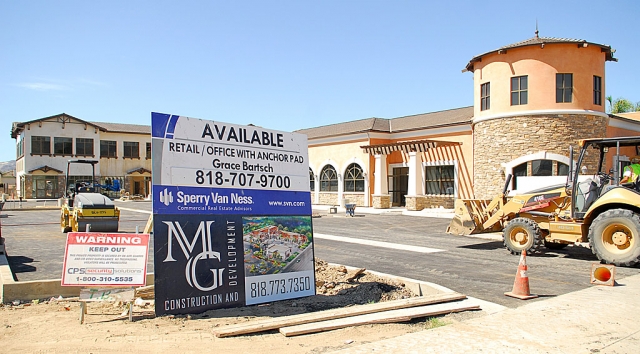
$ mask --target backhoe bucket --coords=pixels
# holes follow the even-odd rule
[[[473,234],[476,229],[476,224],[469,209],[469,204],[474,200],[468,200],[456,199],[454,206],[454,216],[451,222],[446,231],[448,233],[458,235],[468,235]]]
[[[484,229],[483,224],[487,218],[487,208],[492,201],[490,200],[474,200],[456,199],[454,206],[454,212],[455,214],[446,232],[451,234],[460,235],[467,235],[485,232],[494,230],[488,230]]]

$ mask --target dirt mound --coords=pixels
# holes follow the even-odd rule
[[[275,331],[229,338],[215,338],[211,329],[238,323],[245,323],[264,318],[270,318],[417,296],[403,284],[365,272],[359,273],[341,266],[332,266],[321,260],[316,259],[316,296],[243,307],[208,311],[201,314],[155,317],[152,300],[134,307],[134,321],[129,323],[125,304],[111,303],[87,303],[88,311],[83,325],[79,323],[80,306],[77,299],[44,299],[28,303],[0,305],[0,341],[7,352],[25,353],[38,352],[58,353],[77,352],[107,352],[138,353],[175,352],[190,353],[209,352],[213,346],[220,352],[261,353],[273,350],[281,354],[294,353],[320,353],[426,329],[424,320],[400,324],[366,325],[310,335],[287,338]]]

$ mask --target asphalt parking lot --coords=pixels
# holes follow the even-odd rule
[[[7,258],[14,275],[15,280],[20,281],[55,279],[61,278],[66,240],[66,234],[61,232],[60,223],[60,209],[48,209],[56,203],[52,200],[48,206],[41,202],[30,201],[22,203],[22,209],[17,201],[13,206],[10,202],[4,206],[8,209],[0,212],[0,220],[2,224],[2,235],[5,239]],[[116,202],[121,209],[119,231],[128,233],[143,232],[151,211],[151,202],[147,201],[134,202]],[[149,251],[148,271],[153,273],[153,252]],[[141,209],[140,213],[128,209]],[[134,204],[138,204],[133,208],[128,208]],[[149,247],[153,246],[152,239]],[[13,207],[17,209],[9,209]]]
[[[322,217],[313,219],[314,240],[314,256],[329,262],[347,265],[437,284],[468,295],[510,307],[522,306],[522,301],[504,296],[504,292],[509,291],[513,285],[519,257],[511,255],[504,247],[501,240],[493,238],[453,236],[445,233],[449,220],[440,218],[397,215],[358,214],[356,209],[356,217],[346,217],[342,214],[332,215],[320,212]],[[61,232],[59,223],[60,210],[49,207],[7,210],[0,213],[9,264],[17,281],[61,279],[66,235]],[[560,295],[590,287],[589,273],[593,264],[599,262],[589,248],[571,246],[561,250],[547,250],[539,255],[527,257],[532,292],[539,294],[541,298]],[[151,201],[120,201],[115,204],[121,209],[120,232],[135,233],[137,228],[142,233],[151,213]],[[617,267],[616,280],[640,273],[640,267]],[[151,240],[147,271],[154,272],[153,240]]]

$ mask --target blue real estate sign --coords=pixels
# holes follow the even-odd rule
[[[314,295],[315,287],[307,140],[305,135],[152,112],[152,151],[155,300],[156,315],[197,313],[213,309],[241,306]]]

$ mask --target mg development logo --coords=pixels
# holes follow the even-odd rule
[[[167,254],[163,262],[177,262],[173,255],[173,241],[175,240],[182,251],[182,253],[187,261],[184,273],[188,285],[204,292],[212,291],[220,286],[225,285],[223,279],[225,268],[208,268],[213,278],[210,286],[206,287],[200,284],[198,277],[197,265],[201,261],[209,259],[220,265],[221,261],[221,254],[213,249],[213,237],[211,228],[215,221],[201,221],[193,237],[190,240],[182,226],[178,221],[162,221],[167,227],[168,235],[167,250]],[[195,250],[199,239],[202,251]],[[230,281],[228,285],[237,286],[237,281]]]
[[[168,191],[167,187],[166,189],[165,187],[164,191],[160,191],[159,198],[160,202],[161,202],[167,206],[173,202],[173,199],[172,192]]]

